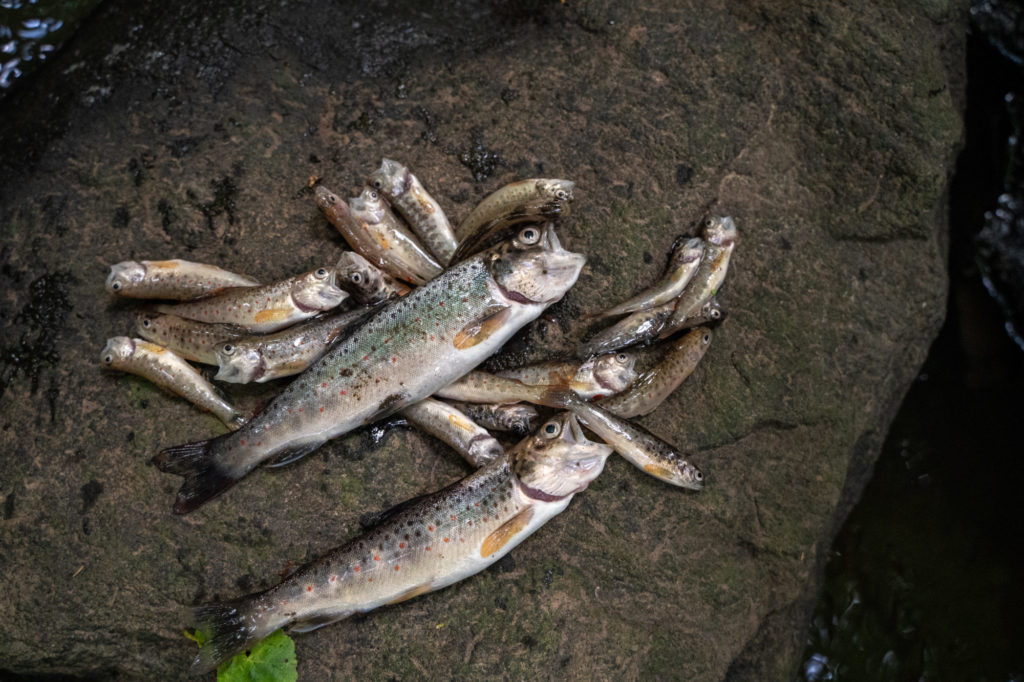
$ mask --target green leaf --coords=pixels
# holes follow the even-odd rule
[[[281,630],[278,630],[255,645],[251,649],[241,653],[220,665],[217,670],[217,682],[296,682],[297,674],[294,641]]]

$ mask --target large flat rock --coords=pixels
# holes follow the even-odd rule
[[[0,370],[0,577],[0,670],[159,679],[183,678],[195,646],[181,635],[191,604],[270,586],[285,567],[320,555],[357,531],[360,515],[441,487],[467,471],[441,444],[404,428],[343,437],[284,471],[255,473],[225,496],[186,518],[169,513],[179,481],[148,464],[159,448],[220,433],[219,422],[135,377],[100,371],[98,354],[108,336],[130,333],[135,305],[110,300],[102,288],[109,264],[129,258],[183,258],[212,262],[271,281],[335,260],[343,245],[312,204],[311,181],[352,192],[384,155],[406,161],[455,219],[509,180],[540,175],[577,181],[576,214],[561,230],[565,243],[590,257],[577,286],[540,321],[511,342],[507,363],[567,353],[592,327],[581,315],[623,299],[658,278],[676,235],[693,233],[708,210],[734,216],[742,237],[721,299],[731,314],[696,373],[644,424],[694,454],[710,483],[699,495],[668,487],[617,459],[568,509],[491,570],[447,589],[295,638],[301,680],[411,677],[786,679],[796,664],[825,552],[835,529],[863,488],[889,422],[942,320],[945,295],[944,194],[961,131],[964,3],[928,2],[872,6],[675,2],[394,3],[305,1],[285,3],[106,3],[31,89],[7,100],[0,128],[3,360]],[[240,404],[253,410],[280,386],[228,389]]]

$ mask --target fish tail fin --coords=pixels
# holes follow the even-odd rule
[[[193,671],[204,672],[212,670],[224,661],[243,650],[250,644],[264,636],[256,632],[257,628],[248,617],[248,597],[231,602],[209,604],[197,607],[194,612],[195,628],[203,643],[192,664]]]
[[[193,442],[165,449],[155,456],[152,461],[161,471],[183,476],[185,480],[178,492],[173,509],[174,514],[185,514],[192,511],[229,488],[237,481],[235,477],[218,469],[213,455],[219,450],[213,447],[220,439],[219,437],[210,440]]]

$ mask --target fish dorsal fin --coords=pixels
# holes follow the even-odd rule
[[[534,512],[532,505],[523,510],[490,534],[484,541],[481,547],[480,554],[482,558],[486,558],[497,552],[510,541],[529,524]]]
[[[485,341],[502,328],[511,314],[511,307],[499,305],[488,307],[483,316],[471,322],[456,334],[453,344],[456,349],[463,350],[474,346]]]

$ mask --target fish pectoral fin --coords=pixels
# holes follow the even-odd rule
[[[305,445],[283,451],[267,461],[264,466],[268,468],[277,468],[287,465],[296,461],[315,450],[320,444],[315,444]]]
[[[491,306],[485,312],[483,316],[471,322],[461,329],[456,335],[453,342],[455,348],[461,350],[469,348],[485,341],[502,328],[511,314],[511,308],[507,306]]]
[[[494,531],[482,543],[480,554],[482,558],[486,558],[494,554],[502,548],[530,523],[533,513],[533,507],[528,507]]]
[[[387,603],[389,605],[397,604],[429,592],[433,589],[432,584],[428,582],[414,587],[402,593],[395,598]]]
[[[288,629],[293,632],[298,633],[304,633],[312,631],[324,626],[343,620],[351,615],[353,611],[347,611],[340,614],[326,614],[312,617],[296,621],[291,624]]]
[[[273,308],[257,312],[254,317],[254,321],[258,323],[275,322],[285,321],[292,312],[290,308]]]

